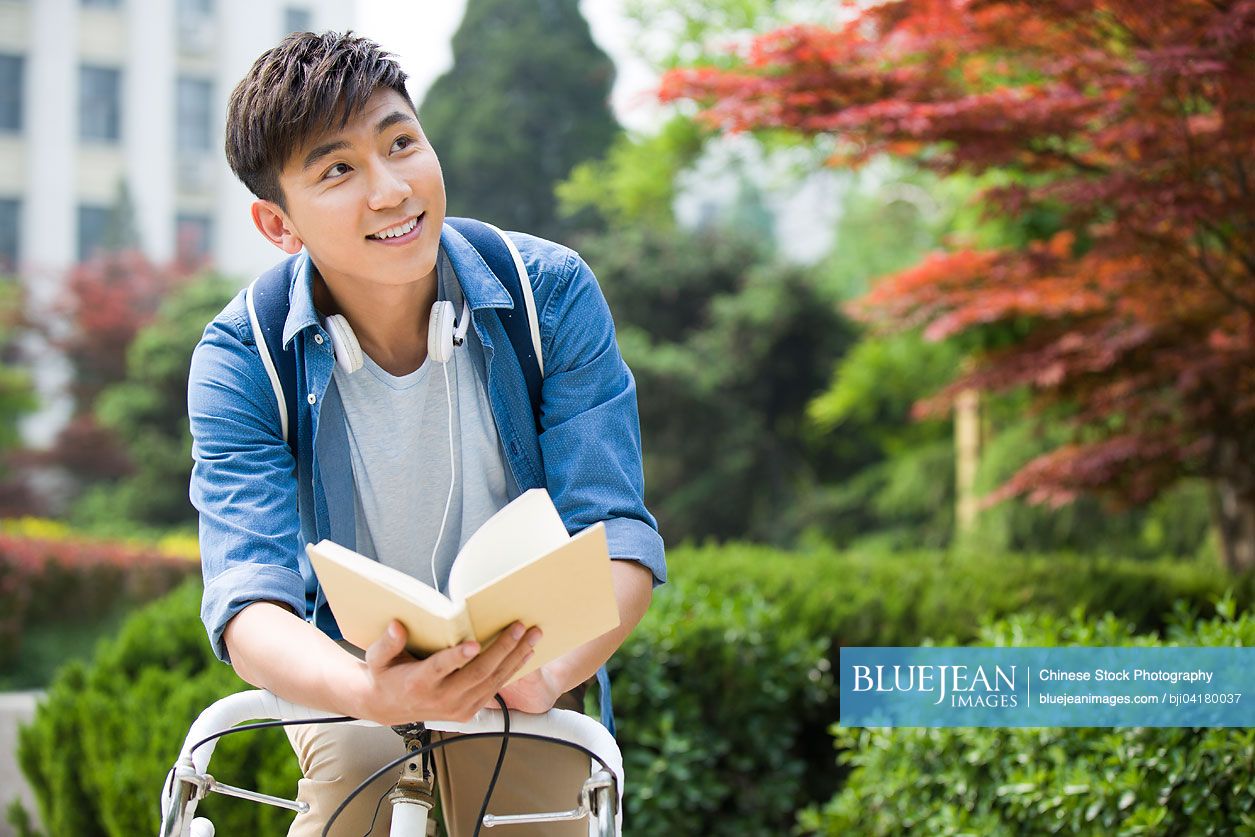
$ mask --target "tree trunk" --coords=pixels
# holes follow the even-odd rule
[[[980,392],[974,389],[966,389],[958,394],[955,401],[955,416],[954,423],[956,455],[956,532],[962,533],[971,531],[974,527],[979,509],[979,499],[976,495],[975,482],[980,459],[981,437],[980,404]]]
[[[1221,477],[1213,481],[1212,496],[1212,514],[1219,536],[1222,563],[1231,571],[1255,570],[1255,494],[1242,491],[1239,485],[1227,478]]]

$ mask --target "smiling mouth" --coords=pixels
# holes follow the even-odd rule
[[[387,241],[405,237],[415,230],[423,216],[423,213],[402,223],[365,237],[369,240],[380,241]]]

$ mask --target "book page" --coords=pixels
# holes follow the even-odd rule
[[[458,554],[451,569],[447,588],[450,600],[461,601],[474,591],[534,559],[557,548],[569,540],[566,529],[547,491],[543,489],[531,489],[518,497],[497,512],[470,537]]]
[[[328,540],[306,548],[332,612],[346,640],[363,650],[381,637],[391,619],[397,619],[407,628],[407,650],[421,657],[454,645],[470,636],[470,627],[464,609],[424,583],[394,568],[384,565]]]
[[[538,625],[544,633],[530,661],[511,678],[511,682],[572,649],[618,626],[620,618],[614,591],[604,525],[598,523],[571,538],[556,550],[540,557],[468,594],[465,600],[466,610],[477,640],[486,641],[516,620],[527,626]]]

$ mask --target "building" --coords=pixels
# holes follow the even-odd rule
[[[33,305],[48,302],[58,286],[57,277],[103,242],[114,208],[127,201],[141,248],[158,263],[182,254],[207,255],[219,269],[245,278],[274,262],[274,250],[246,222],[251,195],[233,177],[222,154],[225,106],[230,91],[259,54],[292,30],[348,29],[354,21],[355,0],[0,0],[0,270],[25,277]]]
[[[0,0],[0,275],[18,275],[25,285],[27,309],[45,319],[69,268],[104,243],[118,217],[126,217],[141,249],[157,264],[181,256],[207,257],[220,271],[247,280],[274,262],[277,251],[254,230],[248,216],[251,196],[228,169],[222,148],[226,102],[232,89],[258,55],[293,30],[350,29],[356,10],[354,0]],[[72,405],[66,393],[70,369],[33,335],[24,342],[41,402],[40,411],[23,422],[22,433],[30,445],[46,446],[69,417]]]

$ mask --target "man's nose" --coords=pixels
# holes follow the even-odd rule
[[[371,209],[385,209],[397,206],[412,194],[412,190],[406,180],[385,163],[381,162],[374,165],[371,172],[371,187],[369,203]]]

